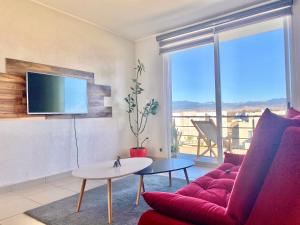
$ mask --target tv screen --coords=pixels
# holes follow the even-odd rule
[[[32,72],[27,72],[26,76],[27,86],[27,113],[30,114],[83,114],[88,113],[88,109],[87,104],[88,100],[87,93],[87,80],[72,77],[68,77]]]

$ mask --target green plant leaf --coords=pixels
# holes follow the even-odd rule
[[[142,94],[143,90],[145,89],[141,87],[142,85],[141,81],[139,83],[139,78],[145,70],[145,67],[141,60],[139,59],[138,58],[136,67],[134,68],[136,75],[136,77],[132,79],[132,85],[130,88],[130,94],[123,100],[128,104],[128,108],[127,113],[131,114],[130,115],[129,120],[130,125],[130,129],[136,137],[143,132],[145,127],[147,123],[147,119],[143,121],[134,117],[137,113],[140,119],[141,118],[147,118],[149,114],[155,115],[157,113],[158,107],[159,105],[157,101],[153,98],[147,102],[143,108],[139,107],[138,95]],[[136,130],[131,129],[135,127],[136,127],[137,126]],[[137,141],[137,147],[139,147],[139,143]],[[141,129],[139,128],[144,127]],[[139,110],[142,109],[144,110]],[[144,124],[139,124],[142,123]]]

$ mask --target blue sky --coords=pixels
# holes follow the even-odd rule
[[[284,35],[282,29],[271,31],[228,41],[220,42],[221,83],[222,89],[222,102],[228,102],[262,101],[275,98],[285,98],[286,94],[285,89],[285,69],[284,46]],[[209,45],[198,48],[190,49],[185,51],[174,53],[171,57],[172,85],[172,95],[173,101],[181,101],[210,102],[215,101],[214,78],[214,66],[213,45]]]

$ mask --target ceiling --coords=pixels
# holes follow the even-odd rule
[[[40,4],[44,6],[75,17],[95,25],[100,28],[108,30],[114,33],[131,40],[135,40],[176,28],[196,22],[212,16],[219,15],[228,11],[242,8],[254,3],[268,1],[266,0],[75,0],[30,0],[36,3]]]

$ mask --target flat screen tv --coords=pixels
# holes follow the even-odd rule
[[[88,100],[87,93],[87,80],[78,78],[61,76],[55,75],[38,73],[34,72],[27,72],[26,76],[27,92],[27,113],[30,114],[83,114],[88,113],[88,108],[87,104]]]

